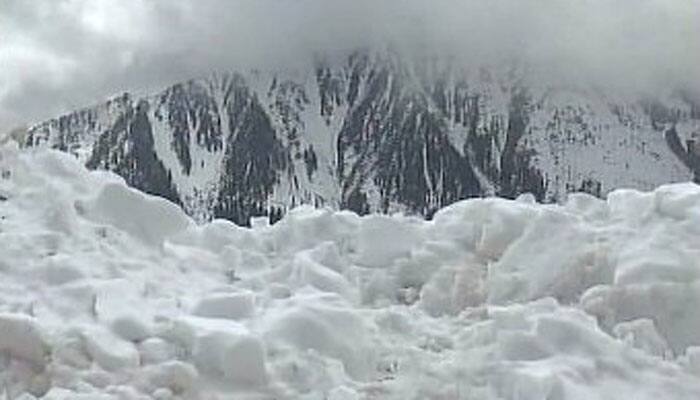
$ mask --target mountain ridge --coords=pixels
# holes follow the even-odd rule
[[[71,152],[89,167],[115,171],[131,185],[181,204],[186,212],[202,222],[219,216],[244,225],[255,215],[270,215],[274,221],[295,205],[306,204],[360,212],[403,212],[430,216],[439,208],[463,198],[494,195],[512,198],[530,192],[540,201],[558,201],[572,190],[582,190],[601,197],[616,187],[649,189],[663,183],[700,179],[700,101],[681,91],[656,98],[619,99],[591,88],[561,88],[530,82],[526,73],[510,67],[468,69],[447,60],[408,60],[393,52],[357,51],[340,62],[317,59],[308,70],[221,73],[176,84],[154,94],[136,98],[127,93],[106,102],[29,127],[24,146],[47,146]]]

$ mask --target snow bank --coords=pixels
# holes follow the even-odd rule
[[[400,216],[366,216],[301,207],[292,211],[273,226],[258,218],[251,230],[221,220],[197,227],[176,206],[126,187],[121,179],[105,172],[88,172],[68,155],[49,151],[22,151],[7,145],[0,150],[0,391],[18,399],[330,399],[335,400],[378,399],[693,399],[700,398],[700,187],[690,184],[665,186],[648,193],[626,190],[612,192],[606,201],[575,193],[563,205],[538,205],[525,196],[517,200],[481,199],[462,201],[437,212],[431,222]]]

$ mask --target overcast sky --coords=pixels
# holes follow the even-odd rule
[[[517,57],[551,74],[635,88],[680,85],[700,86],[700,7],[697,0],[233,0],[0,0],[0,130],[49,118],[66,111],[96,103],[111,95],[130,90],[144,91],[217,70],[257,66],[277,67],[307,61],[315,52],[342,51],[358,47],[393,42],[409,48],[440,50],[468,60],[496,61],[501,57]]]

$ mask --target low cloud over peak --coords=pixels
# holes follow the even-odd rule
[[[3,0],[0,4],[0,126],[7,127],[40,120],[94,102],[124,90],[144,90],[213,71],[258,66],[281,66],[306,62],[319,52],[345,52],[357,47],[378,46],[391,43],[410,51],[448,54],[465,63],[492,63],[515,58],[550,79],[643,90],[660,87],[690,86],[694,91],[700,88],[700,10],[695,0],[570,0],[552,1],[530,0],[208,0],[35,0]]]

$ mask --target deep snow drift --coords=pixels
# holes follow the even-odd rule
[[[52,151],[20,151],[8,144],[0,153],[0,398],[21,399],[307,399],[700,399],[700,187],[688,184],[661,187],[654,192],[616,191],[605,202],[586,195],[574,195],[562,206],[536,204],[526,195],[515,201],[483,199],[464,201],[439,211],[431,222],[406,217],[366,216],[306,208],[296,209],[273,227],[258,219],[249,230],[221,220],[198,227],[174,205],[127,188],[119,177],[103,172],[89,172],[70,156]]]

